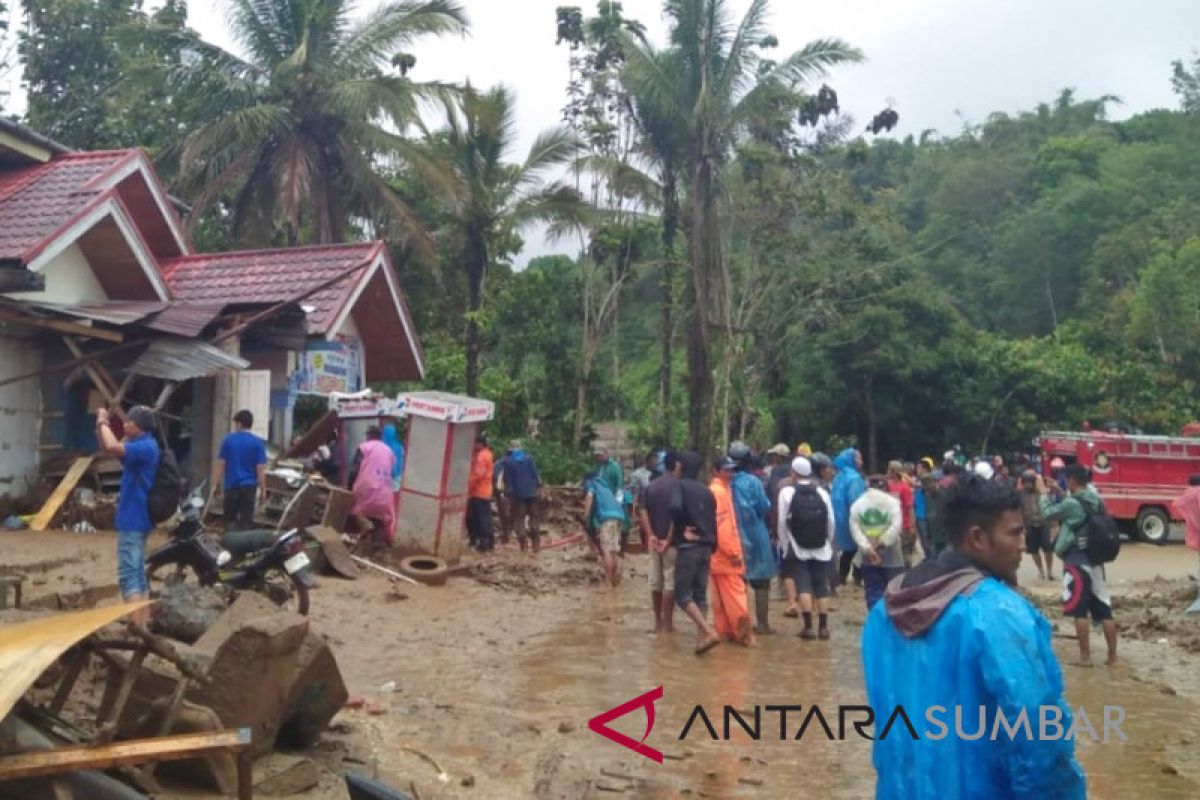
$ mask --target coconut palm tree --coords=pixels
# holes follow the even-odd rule
[[[477,393],[479,374],[480,332],[478,314],[483,304],[484,282],[499,241],[533,223],[549,223],[551,235],[563,233],[585,222],[587,207],[574,187],[552,175],[577,158],[582,146],[572,132],[559,126],[544,131],[535,139],[523,161],[516,163],[507,161],[516,140],[515,96],[503,85],[482,93],[467,84],[459,99],[445,101],[446,126],[428,137],[426,152],[428,160],[447,166],[452,176],[447,201],[449,220],[463,246],[462,259],[467,272],[468,294],[465,336],[467,394]]]
[[[407,0],[384,2],[361,19],[353,19],[355,0],[227,0],[230,27],[247,55],[243,59],[184,32],[182,64],[163,77],[191,98],[201,125],[186,137],[180,150],[179,191],[193,200],[192,225],[218,198],[229,198],[234,237],[244,243],[264,244],[280,239],[288,243],[342,241],[350,219],[374,226],[387,226],[397,235],[420,244],[428,237],[420,221],[379,174],[389,158],[438,178],[437,166],[422,160],[422,150],[402,134],[417,121],[418,102],[449,90],[444,86],[418,83],[407,77],[414,60],[403,50],[424,37],[465,33],[468,24],[462,5],[454,0]]]
[[[679,173],[685,204],[681,214],[686,235],[689,268],[688,297],[691,315],[688,340],[689,440],[701,453],[710,454],[712,442],[714,383],[711,369],[710,330],[724,324],[727,275],[722,223],[722,173],[757,106],[781,87],[798,91],[806,81],[822,76],[831,65],[862,60],[861,52],[838,39],[816,40],[778,62],[766,61],[761,49],[775,44],[766,27],[768,0],[753,0],[742,19],[735,24],[729,0],[665,0],[664,10],[670,24],[670,47],[665,55],[629,37],[623,81],[647,116],[682,126],[682,162]],[[674,147],[673,137],[664,137]]]

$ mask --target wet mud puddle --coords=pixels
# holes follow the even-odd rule
[[[647,609],[627,589],[614,597],[601,595],[576,610],[577,621],[558,625],[530,644],[526,657],[510,674],[513,700],[523,717],[576,720],[561,741],[561,758],[534,780],[536,797],[726,798],[757,797],[798,790],[807,797],[859,799],[873,796],[874,782],[870,743],[853,731],[854,714],[846,719],[844,739],[840,739],[838,708],[866,703],[859,653],[860,613],[849,608],[862,598],[842,598],[843,612],[833,614],[833,640],[808,642],[797,639],[798,621],[781,618],[779,603],[771,607],[778,634],[760,638],[753,649],[724,644],[702,659],[693,655],[694,636],[689,621],[677,617],[674,635],[651,635]],[[1200,741],[1200,718],[1191,704],[1121,670],[1064,666],[1069,706],[1085,708],[1098,735],[1103,735],[1104,706],[1123,706],[1126,741],[1091,742],[1086,736],[1077,743],[1077,756],[1088,777],[1089,797],[1098,799],[1198,797],[1196,743]],[[610,723],[612,728],[665,754],[660,765],[589,731],[586,720],[662,685],[650,734],[646,733],[647,715],[641,707]],[[799,742],[793,737],[813,705],[819,705],[832,730],[833,740],[813,717]],[[761,716],[756,740],[723,711],[732,706],[753,730],[756,705]],[[780,714],[766,706],[802,705],[803,711],[787,713],[786,734],[781,737]],[[716,741],[695,711],[700,704],[718,737]],[[1062,646],[1058,656],[1064,665],[1071,654]]]

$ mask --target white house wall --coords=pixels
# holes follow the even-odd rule
[[[27,480],[36,474],[39,457],[38,449],[42,408],[40,383],[36,378],[0,387],[0,495],[23,496],[28,490]],[[42,366],[41,352],[31,341],[9,337],[0,332],[0,364],[4,365],[5,375],[34,372]]]
[[[43,267],[41,271],[45,278],[45,290],[38,292],[13,293],[12,297],[42,302],[64,304],[83,304],[104,302],[109,299],[96,277],[85,255],[78,245],[72,244]]]

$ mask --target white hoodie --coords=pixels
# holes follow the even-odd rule
[[[856,562],[864,563],[863,552],[872,549],[879,554],[882,560],[879,566],[888,567],[904,567],[903,556],[900,545],[900,535],[902,527],[902,509],[899,499],[892,495],[879,489],[870,488],[851,505],[849,522],[851,534],[859,548]],[[876,540],[868,537],[864,526],[863,515],[873,510],[885,526]]]

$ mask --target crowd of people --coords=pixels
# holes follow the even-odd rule
[[[649,587],[656,632],[673,631],[676,607],[697,625],[699,654],[724,641],[750,645],[757,636],[774,634],[769,615],[772,588],[787,601],[783,617],[802,619],[801,640],[829,640],[832,603],[840,588],[851,583],[862,588],[868,612],[918,564],[935,559],[953,544],[946,504],[951,489],[967,476],[1001,487],[1015,502],[1023,523],[1023,545],[1043,581],[1055,579],[1055,556],[1062,562],[1063,612],[1076,621],[1081,663],[1091,663],[1088,618],[1103,628],[1110,665],[1116,661],[1116,631],[1103,565],[1088,554],[1085,531],[1092,518],[1106,514],[1085,467],[1052,461],[1050,475],[1042,476],[1028,457],[1017,456],[1011,466],[1000,456],[968,458],[958,447],[947,451],[940,460],[890,461],[884,474],[864,475],[862,453],[849,447],[831,457],[803,442],[794,449],[780,442],[762,453],[735,441],[706,475],[700,453],[659,450],[649,452],[627,479],[618,459],[605,448],[594,449],[594,466],[582,482],[584,528],[601,567],[605,585],[615,589],[620,578],[619,561],[633,537],[649,552]],[[470,545],[483,553],[495,547],[491,507],[498,502],[501,544],[515,538],[522,551],[540,551],[539,500],[543,483],[535,460],[519,440],[510,441],[502,458],[495,459],[485,436],[476,440],[470,480],[467,528]]]

